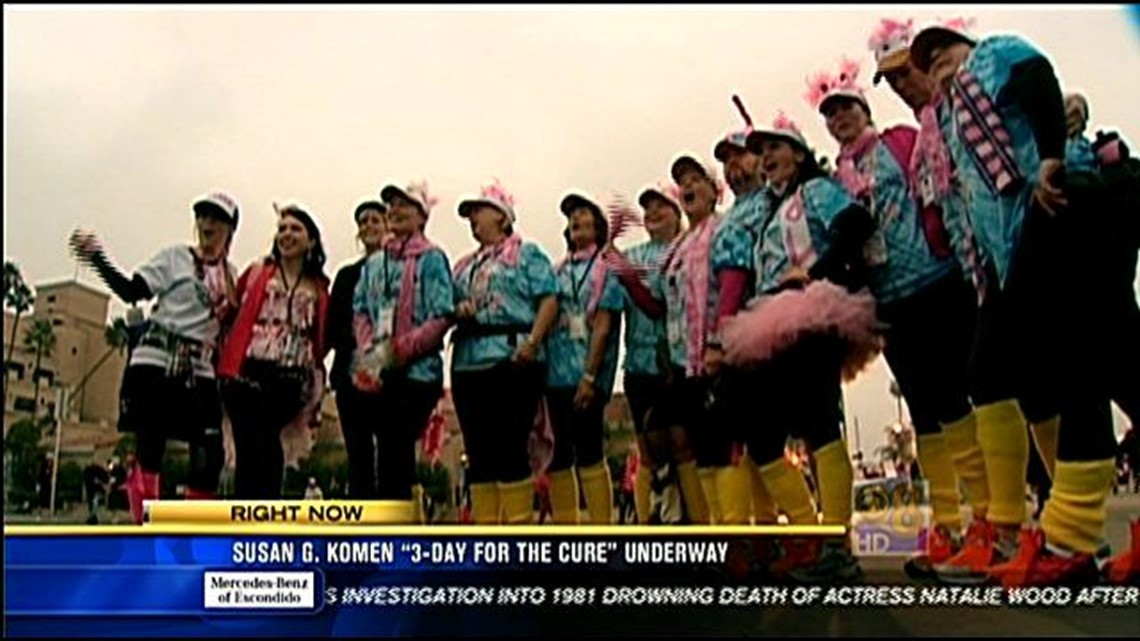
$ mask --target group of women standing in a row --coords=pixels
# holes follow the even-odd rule
[[[1080,255],[1072,236],[1089,232],[1060,210],[1105,212],[1098,220],[1120,230],[1112,273],[1135,269],[1135,224],[1111,215],[1135,203],[1122,144],[1108,139],[1095,149],[1067,124],[1058,81],[1045,57],[1016,36],[974,39],[961,22],[931,27],[915,37],[909,23],[885,20],[870,40],[877,73],[914,112],[920,126],[876,127],[854,62],[811,78],[806,97],[840,147],[834,175],[824,170],[798,126],[781,112],[769,126],[755,126],[738,101],[747,125],[718,140],[713,151],[736,198],[728,213],[717,212],[723,189],[716,171],[691,154],[673,161],[670,181],[641,191],[638,210],[618,202],[607,208],[578,192],[564,197],[566,256],[556,264],[516,233],[514,200],[497,182],[457,207],[480,247],[454,264],[423,233],[436,203],[423,183],[388,187],[354,211],[365,256],[338,272],[329,297],[319,232],[310,215],[295,207],[282,209],[272,253],[237,277],[225,258],[238,220],[237,204],[219,193],[197,201],[198,246],[168,248],[128,279],[111,265],[92,237],[77,235],[72,243],[126,302],[157,296],[160,301],[131,360],[123,392],[123,417],[138,434],[146,497],[155,498],[164,439],[183,437],[192,443],[192,496],[214,493],[221,460],[221,409],[233,422],[239,498],[278,498],[282,471],[281,428],[306,423],[321,393],[325,349],[337,351],[331,376],[350,462],[350,496],[412,501],[415,442],[442,392],[444,336],[452,331],[452,394],[468,457],[472,516],[476,524],[532,522],[533,474],[547,472],[554,523],[578,523],[580,496],[592,523],[612,523],[612,483],[605,463],[603,410],[613,390],[621,321],[625,317],[625,389],[637,428],[641,458],[635,493],[639,520],[648,520],[651,477],[667,465],[675,469],[689,523],[714,523],[850,523],[853,474],[842,432],[841,386],[882,351],[910,407],[936,524],[908,572],[958,582],[1049,583],[1088,572],[1099,544],[1112,465],[1110,393],[1135,420],[1139,385],[1094,374],[1080,356],[1078,314],[1052,309],[1046,293],[1056,282],[1104,312],[1106,337],[1091,347],[1136,355],[1140,324],[1135,300],[1073,278],[1085,268],[1057,269],[1058,255]],[[805,581],[846,580],[860,573],[848,544],[789,538],[770,566]],[[1056,483],[1040,530],[1024,529],[1029,426]],[[782,455],[789,435],[806,440],[817,466],[818,507],[803,477]],[[645,226],[650,240],[622,252],[613,241],[634,223]],[[960,487],[973,514],[964,535]]]

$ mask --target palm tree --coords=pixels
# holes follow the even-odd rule
[[[8,352],[4,369],[5,388],[7,389],[8,371],[7,363],[12,360],[20,318],[22,314],[31,309],[34,298],[34,292],[25,282],[16,264],[10,261],[4,261],[4,302],[5,306],[11,307],[15,312]]]
[[[104,338],[108,348],[93,366],[85,373],[69,396],[69,399],[73,399],[81,395],[86,385],[92,377],[107,360],[115,353],[122,353],[127,347],[129,338],[127,321],[122,317],[116,317],[111,324],[105,327]],[[67,408],[64,408],[66,414]]]
[[[35,407],[38,411],[39,403],[38,395],[40,384],[40,378],[39,374],[42,358],[51,356],[56,343],[56,338],[51,321],[46,319],[40,319],[34,321],[30,329],[25,336],[25,346],[35,351],[35,366],[33,371]],[[35,417],[36,411],[32,411]]]

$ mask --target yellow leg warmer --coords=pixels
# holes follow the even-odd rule
[[[1006,400],[977,408],[978,440],[983,451],[990,492],[990,503],[987,519],[998,526],[1020,526],[1026,519],[1026,491],[1029,442],[1027,422],[1016,401]]]
[[[1104,527],[1107,517],[1106,503],[1115,471],[1115,460],[1108,459],[1099,461],[1079,462],[1058,461],[1056,465],[1056,477],[1042,516],[1042,527],[1045,532],[1047,541],[1068,550],[1090,554],[1096,551],[1099,540],[1104,533]]]
[[[634,494],[634,499],[638,522],[640,525],[648,524],[651,516],[651,496],[652,470],[647,466],[642,464],[638,469],[635,481]]]
[[[957,475],[965,487],[966,499],[969,503],[974,517],[983,519],[987,515],[990,503],[989,483],[986,473],[985,459],[977,435],[977,420],[976,411],[955,422],[943,425],[943,431]]]
[[[801,472],[781,457],[759,468],[759,472],[770,495],[781,509],[788,515],[789,523],[793,525],[818,525],[817,513],[806,480]]]
[[[934,522],[944,526],[954,532],[960,531],[962,526],[959,507],[960,501],[957,478],[946,436],[942,433],[917,435],[917,453],[922,472],[929,484]]]
[[[760,473],[760,469],[750,457],[746,457],[743,463],[748,472],[750,483],[753,524],[777,524],[778,514],[776,506]]]
[[[716,492],[718,496],[722,523],[736,525],[746,525],[750,523],[751,502],[751,486],[747,462],[742,460],[739,464],[716,468],[715,473]]]
[[[423,505],[424,489],[420,483],[412,486],[412,490],[413,524],[426,524],[426,516]]]
[[[515,525],[535,523],[534,512],[534,497],[535,493],[533,481],[529,477],[520,481],[509,483],[498,483],[498,490],[506,524]]]
[[[613,487],[610,472],[604,459],[596,465],[579,469],[579,474],[591,524],[609,525],[614,523],[614,512]]]
[[[478,525],[500,524],[500,500],[498,487],[497,483],[475,483],[470,486],[471,513],[473,522]]]
[[[717,491],[716,476],[716,468],[708,467],[697,468],[702,490],[708,509],[710,522],[713,524],[723,523],[720,502],[720,498]]]
[[[854,475],[847,448],[846,442],[841,439],[827,444],[814,453],[819,481],[819,489],[824,524],[850,524],[853,511],[853,485]]]
[[[695,461],[691,461],[684,463],[678,464],[677,469],[678,479],[687,514],[690,522],[694,524],[711,524],[710,514]]]
[[[549,473],[550,489],[550,499],[552,511],[551,523],[563,525],[579,523],[579,495],[578,482],[574,468],[570,467],[564,470]]]

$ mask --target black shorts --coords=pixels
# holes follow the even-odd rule
[[[685,376],[683,370],[677,369],[662,387],[658,403],[649,411],[646,429],[651,431],[681,426],[691,433],[705,423],[711,406],[709,383],[708,379]]]
[[[636,435],[644,435],[649,429],[647,418],[650,412],[659,405],[667,389],[666,378],[662,375],[635,374],[627,373],[624,377],[624,391],[629,404]]]
[[[124,375],[120,397],[119,431],[139,434],[151,430],[162,430],[166,438],[190,442],[210,433],[221,433],[222,407],[217,380],[197,377],[190,380],[167,377],[165,367],[149,365],[134,365],[128,367]]]
[[[675,371],[670,380],[665,386],[659,402],[649,413],[648,430],[668,429],[677,426],[682,426],[693,450],[699,467],[723,467],[731,462],[733,435],[735,422],[724,414],[723,381],[709,377],[687,377],[680,371]]]

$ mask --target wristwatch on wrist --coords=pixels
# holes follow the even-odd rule
[[[588,373],[584,373],[581,379],[591,385],[594,385],[596,381],[596,377],[592,374]]]

